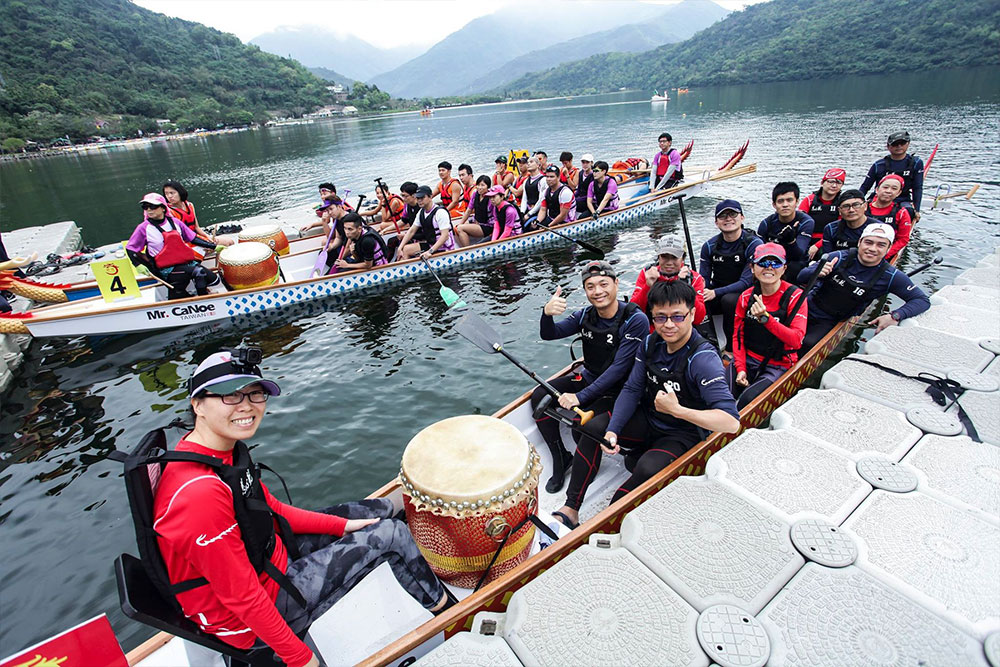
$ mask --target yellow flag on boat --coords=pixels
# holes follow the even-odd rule
[[[140,291],[132,263],[127,257],[100,262],[92,262],[90,266],[103,298],[107,302],[113,302],[120,299],[140,296]]]
[[[531,156],[528,150],[512,150],[509,151],[508,158],[508,169],[513,171],[519,175],[521,175],[519,168],[518,168],[516,160],[523,157],[526,158]]]

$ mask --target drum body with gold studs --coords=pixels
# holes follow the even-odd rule
[[[239,243],[225,248],[218,254],[218,263],[227,284],[235,289],[244,289],[268,286],[278,282],[279,270],[277,256],[268,245],[259,242],[249,241]]]
[[[532,446],[516,427],[492,416],[470,415],[450,418],[431,425],[419,432],[408,444],[403,455],[400,475],[408,524],[418,546],[433,570],[445,581],[460,587],[473,588],[487,569],[500,543],[507,537],[507,541],[489,574],[488,581],[512,569],[528,557],[536,528],[526,517],[536,512],[538,479],[541,471],[540,458]]]
[[[283,256],[289,253],[289,242],[283,230],[277,225],[264,224],[246,228],[239,232],[238,237],[239,242],[253,241],[263,243],[271,247],[278,255]]]

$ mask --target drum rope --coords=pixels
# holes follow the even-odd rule
[[[487,579],[492,568],[495,564],[507,542],[511,536],[517,533],[530,521],[540,530],[554,542],[558,540],[558,536],[535,514],[529,514],[514,528],[507,533],[499,544],[490,562],[473,590],[478,591]]]

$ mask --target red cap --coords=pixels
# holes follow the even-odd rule
[[[824,175],[823,180],[831,179],[840,181],[842,183],[846,183],[846,171],[841,168],[830,168]]]
[[[893,179],[898,181],[902,188],[905,184],[904,179],[897,174],[888,174],[879,181],[879,186],[887,180]]]
[[[786,259],[786,255],[784,247],[776,243],[765,243],[756,248],[753,255],[753,262],[766,257],[776,257],[780,259],[784,262]]]

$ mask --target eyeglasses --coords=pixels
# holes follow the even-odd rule
[[[265,403],[269,398],[270,394],[263,390],[256,390],[249,392],[245,392],[237,391],[227,394],[222,395],[218,394],[205,394],[206,397],[221,398],[223,403],[227,405],[237,405],[242,403],[244,398],[248,398],[251,403]]]
[[[835,184],[842,185],[843,183],[837,179],[824,179],[823,183],[832,185]]]
[[[765,258],[755,262],[756,265],[763,268],[779,268],[785,265],[785,262],[777,258]]]
[[[910,142],[906,140],[898,140],[893,142],[889,145],[894,147],[903,146],[909,144]]]
[[[689,309],[687,312],[681,315],[656,315],[652,317],[652,321],[656,324],[665,324],[669,320],[676,324],[680,324],[684,322],[688,315],[692,313],[694,309]]]
[[[741,214],[735,211],[729,210],[721,213],[716,216],[716,220],[730,220],[735,219]]]
[[[847,203],[841,204],[837,207],[841,210],[845,210],[858,209],[865,207],[865,202],[855,202],[853,203]]]

